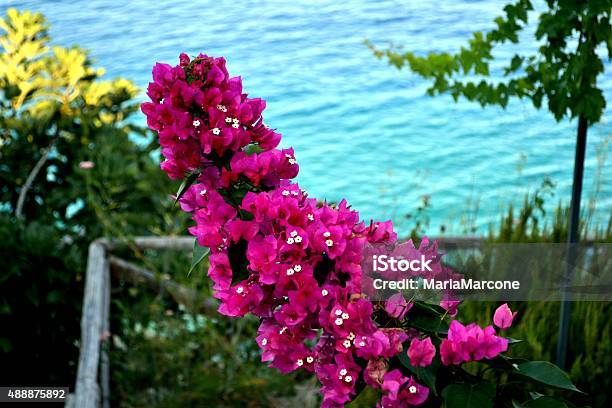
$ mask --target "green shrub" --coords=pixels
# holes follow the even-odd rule
[[[171,200],[162,193],[172,188],[158,167],[149,135],[129,122],[131,115],[139,110],[134,98],[139,90],[125,79],[101,80],[103,70],[94,68],[87,52],[77,47],[67,48],[50,46],[46,21],[40,13],[21,12],[11,9],[0,22],[0,202],[0,324],[7,329],[0,332],[1,382],[7,384],[43,384],[72,385],[75,377],[80,333],[79,321],[87,247],[90,241],[102,235],[113,235],[128,240],[131,235],[171,231],[175,224],[181,231],[184,225],[173,218],[176,213],[169,211]]]
[[[110,352],[112,387],[112,405],[120,407],[161,407],[194,406],[235,407],[293,406],[298,402],[308,408],[305,398],[316,400],[316,387],[304,377],[282,375],[276,370],[269,369],[261,361],[259,349],[254,339],[258,325],[257,319],[229,319],[215,313],[207,315],[178,304],[166,294],[153,292],[148,287],[136,287],[120,282],[113,294],[111,330],[113,334]],[[147,251],[145,255],[149,263],[161,277],[171,278],[186,287],[195,289],[203,296],[210,296],[206,267],[200,266],[188,277],[187,272],[188,259],[184,254],[168,251]]]

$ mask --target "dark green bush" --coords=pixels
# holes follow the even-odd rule
[[[132,235],[171,231],[177,223],[169,209],[171,201],[163,192],[173,188],[159,170],[149,135],[129,122],[130,116],[139,110],[134,98],[138,91],[131,82],[123,79],[105,81],[100,78],[102,70],[94,68],[86,52],[78,48],[50,47],[46,22],[41,14],[9,10],[5,19],[0,19],[0,226],[0,317],[3,329],[0,334],[1,383],[15,385],[50,384],[72,386],[75,377],[80,333],[80,308],[88,243],[99,236],[112,235],[125,239]]]

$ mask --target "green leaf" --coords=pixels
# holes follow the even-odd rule
[[[543,396],[536,399],[527,402],[522,405],[522,407],[527,408],[567,408],[566,404],[554,398],[547,396]]]
[[[522,363],[518,367],[517,372],[523,376],[527,377],[539,383],[556,388],[568,390],[576,392],[583,392],[576,388],[567,374],[555,365],[546,361],[534,361]]]
[[[496,391],[494,386],[490,383],[485,382],[477,384],[452,384],[448,386],[443,390],[442,395],[446,408],[487,408],[493,406],[493,400]]]
[[[173,205],[177,205],[176,204],[179,200],[185,193],[190,186],[195,182],[200,174],[197,172],[193,172],[195,173],[190,173],[183,181],[180,186],[176,194],[176,197],[174,202]]]
[[[194,241],[194,248],[193,248],[191,264],[188,274],[189,276],[200,262],[210,253],[210,249],[206,247],[203,247],[199,245],[196,238]]]
[[[258,145],[256,144],[249,144],[243,148],[243,151],[248,155],[258,154],[264,151],[265,150]]]
[[[412,306],[416,309],[420,309],[434,315],[443,316],[447,314],[447,311],[443,308],[436,304],[429,303],[420,301],[414,301]]]
[[[12,350],[12,346],[10,340],[6,338],[0,338],[0,350],[1,350],[6,353],[8,353]]]
[[[488,359],[482,360],[484,363],[495,369],[507,371],[512,372],[516,372],[518,365],[525,362],[529,360],[521,359],[514,359],[503,355],[499,355],[492,359]]]
[[[448,321],[444,318],[446,311],[437,305],[421,302],[413,302],[413,306],[410,310],[405,320],[407,325],[429,333],[440,334],[446,334],[449,327]]]
[[[512,399],[512,404],[513,408],[567,408],[566,404],[554,398],[547,396],[540,396],[522,404]]]

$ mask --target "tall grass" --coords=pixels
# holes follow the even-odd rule
[[[612,304],[608,302],[573,302],[571,312],[568,355],[568,370],[572,379],[579,389],[588,394],[579,401],[595,407],[604,407],[612,397],[612,379],[609,372],[612,367],[612,326],[610,319],[612,312]],[[551,185],[546,181],[536,192],[526,195],[521,207],[515,209],[511,206],[501,218],[498,228],[490,228],[488,241],[503,243],[545,243],[566,242],[568,227],[568,207],[559,204],[551,216],[547,217],[543,209],[545,198]],[[510,307],[519,312],[517,321],[507,333],[511,337],[526,341],[517,345],[511,351],[512,355],[533,360],[543,360],[554,361],[558,337],[558,329],[560,302],[514,302]],[[602,226],[590,224],[595,207],[587,207],[583,212],[580,230],[582,239],[588,239],[600,242],[610,243],[612,239],[612,217]],[[466,321],[476,321],[482,324],[490,324],[495,308],[500,304],[493,302],[465,302],[460,309],[459,318]]]

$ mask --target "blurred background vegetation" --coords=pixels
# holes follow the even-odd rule
[[[153,135],[131,120],[138,109],[136,87],[126,79],[102,80],[103,70],[95,68],[85,49],[51,46],[45,17],[36,13],[10,11],[0,22],[0,238],[0,343],[0,383],[17,385],[48,384],[73,386],[78,355],[82,295],[87,246],[94,239],[102,236],[118,238],[126,244],[121,256],[154,272],[158,280],[173,280],[205,297],[210,296],[205,263],[188,277],[189,255],[170,251],[138,251],[129,242],[136,235],[183,235],[189,219],[174,207],[169,193],[178,188],[158,168],[159,153]],[[254,338],[257,322],[253,319],[232,320],[178,304],[171,294],[115,279],[112,291],[110,353],[113,406],[131,407],[210,406],[317,406],[316,384],[306,377],[280,375],[262,365]],[[582,301],[573,307],[569,355],[571,379],[589,395],[586,401],[594,406],[604,406],[612,388],[609,371],[612,366],[610,303]],[[544,201],[553,199],[554,184],[547,180],[526,197],[521,208],[509,207],[486,238],[498,242],[564,242],[567,235],[567,205],[560,202],[554,215],[544,212]],[[527,340],[512,351],[519,357],[552,360],[556,344],[559,304],[533,302],[510,305],[519,310],[519,320],[508,335]],[[596,197],[584,207],[580,236],[610,243],[612,224],[594,226],[590,221],[596,205]],[[461,319],[490,322],[496,303],[471,302],[461,308]],[[412,237],[417,239],[427,231],[429,198],[425,195],[412,214],[404,215],[413,221]],[[477,209],[468,209],[460,227],[469,235]],[[353,404],[368,407],[367,397]]]
[[[0,325],[4,328],[0,335],[0,350],[4,367],[13,368],[1,372],[3,383],[22,384],[35,383],[72,384],[78,350],[80,310],[87,245],[96,237],[112,235],[120,237],[164,231],[171,234],[181,228],[181,222],[171,210],[166,193],[173,188],[159,169],[153,151],[155,144],[151,135],[128,121],[139,108],[133,99],[139,90],[126,79],[102,80],[103,69],[94,68],[86,51],[75,47],[71,49],[50,45],[45,18],[41,14],[11,10],[0,22],[2,51],[0,61],[0,225],[2,241],[0,252]]]

